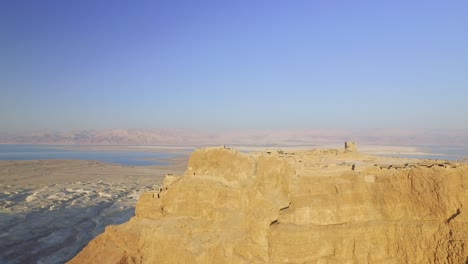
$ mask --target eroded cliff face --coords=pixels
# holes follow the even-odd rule
[[[136,207],[136,216],[125,224],[107,227],[105,232],[89,243],[70,263],[466,263],[468,259],[468,215],[464,206],[468,201],[468,166],[464,164],[436,164],[432,166],[404,166],[407,160],[367,156],[355,153],[334,150],[324,151],[306,151],[291,153],[275,152],[248,154],[225,148],[195,150],[191,157],[184,176],[167,176],[160,192],[146,193],[141,196]],[[396,166],[378,166],[390,163]]]

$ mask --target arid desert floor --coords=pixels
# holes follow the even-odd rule
[[[104,227],[110,224],[117,224],[125,222],[134,215],[134,207],[140,193],[156,188],[162,181],[165,174],[170,173],[181,173],[185,170],[188,156],[184,155],[167,160],[168,166],[124,166],[116,164],[108,164],[94,161],[72,160],[0,161],[0,231],[0,263],[63,263],[71,258],[94,237],[104,231]]]

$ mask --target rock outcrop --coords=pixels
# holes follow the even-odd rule
[[[105,232],[89,243],[70,263],[436,263],[466,263],[468,259],[468,214],[464,206],[468,201],[468,165],[462,163],[455,166],[403,166],[397,169],[383,168],[374,164],[408,164],[409,160],[391,159],[362,155],[355,152],[334,150],[289,152],[273,151],[262,153],[246,154],[223,147],[197,150],[192,153],[186,172],[183,176],[168,175],[159,191],[142,194],[137,204],[135,217],[125,224],[107,227]]]

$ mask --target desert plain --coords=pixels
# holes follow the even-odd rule
[[[182,173],[185,169],[188,156],[179,150],[179,155],[169,159],[159,159],[166,165],[158,166],[126,166],[95,161],[77,160],[37,160],[15,161],[0,161],[0,263],[64,263],[73,257],[93,238],[104,231],[104,227],[111,224],[117,224],[125,222],[134,215],[134,207],[140,193],[157,188],[167,173]]]

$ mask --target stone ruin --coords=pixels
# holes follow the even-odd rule
[[[357,148],[355,142],[352,142],[348,141],[346,142],[345,143],[345,151],[354,152],[358,151],[357,150]]]

